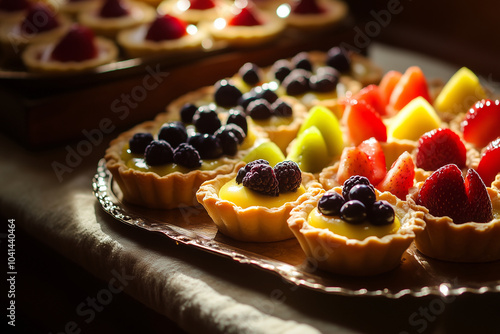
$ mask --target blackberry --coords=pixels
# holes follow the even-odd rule
[[[280,193],[290,192],[294,192],[300,187],[302,180],[302,174],[298,164],[292,161],[284,161],[278,163],[274,168],[275,175],[279,183],[279,189]]]
[[[219,139],[223,153],[223,154],[227,155],[232,156],[236,154],[238,150],[238,146],[239,142],[238,139],[232,131],[228,129],[224,129],[223,131],[217,131],[215,135],[217,139]]]
[[[168,142],[174,149],[182,143],[187,141],[188,137],[186,129],[183,125],[179,125],[178,123],[173,122],[169,123],[163,125],[159,131],[158,135],[158,139],[164,140]]]
[[[292,58],[291,62],[295,69],[303,69],[307,71],[312,72],[313,68],[312,64],[309,58],[309,56],[307,52],[300,52]]]
[[[237,174],[236,179],[237,184],[238,184],[242,183],[243,179],[253,166],[261,164],[268,165],[269,165],[269,162],[266,160],[262,159],[258,159],[248,163],[244,166],[240,168]]]
[[[388,202],[384,201],[376,201],[368,210],[368,218],[370,222],[374,225],[379,226],[392,224],[395,219],[395,213],[393,208]]]
[[[198,132],[212,134],[221,126],[221,122],[213,105],[209,105],[207,106],[202,106],[198,108],[193,117],[193,124],[196,128]]]
[[[230,111],[229,109],[229,114],[227,119],[226,121],[226,125],[231,124],[235,124],[241,128],[246,136],[248,133],[248,127],[247,120],[245,114],[241,111],[237,109],[231,109]]]
[[[174,150],[173,154],[174,162],[177,164],[187,168],[199,168],[202,164],[198,151],[192,146],[186,143],[182,143]]]
[[[278,96],[276,92],[270,88],[269,87],[268,85],[264,85],[261,87],[256,87],[255,89],[258,97],[262,98],[266,100],[270,103],[274,103],[278,98]]]
[[[351,224],[359,224],[366,220],[367,215],[367,211],[365,205],[361,202],[357,200],[350,200],[345,202],[343,206],[341,207],[340,212],[340,218]]]
[[[329,75],[325,75],[315,74],[317,75],[312,75],[309,82],[311,90],[315,91],[316,92],[325,92],[323,93],[335,91],[339,80],[338,77],[336,77]]]
[[[343,73],[350,71],[351,67],[351,60],[347,51],[339,47],[333,47],[327,51],[327,58],[326,63],[340,72]]]
[[[259,97],[255,91],[253,90],[250,91],[245,93],[240,97],[238,101],[238,105],[240,106],[245,110],[251,102],[258,99]]]
[[[131,139],[129,141],[129,146],[131,153],[138,154],[144,154],[146,148],[154,139],[152,134],[150,133],[135,133]]]
[[[295,69],[285,78],[282,84],[286,90],[286,94],[292,96],[296,96],[308,92],[310,88],[309,85],[309,80],[311,73],[303,69]]]
[[[256,64],[249,62],[247,63],[246,63],[240,68],[238,72],[239,74],[242,78],[244,82],[251,86],[253,86],[257,84],[261,81],[261,70]]]
[[[368,208],[372,206],[376,199],[376,195],[374,189],[371,185],[359,184],[357,184],[350,189],[349,194],[349,200],[358,200],[361,202]]]
[[[293,67],[288,60],[284,59],[280,59],[273,64],[271,69],[274,74],[275,78],[280,82],[284,82],[283,81],[291,72],[293,68]]]
[[[180,111],[181,121],[187,124],[188,124],[192,123],[193,117],[198,108],[196,105],[189,103],[185,103],[187,104],[184,104]]]
[[[271,196],[279,196],[279,184],[273,169],[271,166],[263,164],[257,164],[252,167],[246,174],[242,181],[243,186],[260,193]]]
[[[174,161],[174,157],[173,150],[170,144],[163,140],[154,140],[145,148],[144,157],[147,164],[151,166],[155,166],[162,165],[170,163]]]
[[[252,119],[261,120],[269,119],[272,115],[272,111],[271,106],[268,101],[262,98],[251,102],[246,109],[247,113]]]
[[[238,105],[238,101],[242,94],[240,90],[226,79],[222,79],[215,84],[215,88],[214,99],[217,105],[228,108]]]
[[[199,154],[202,159],[216,159],[223,155],[223,151],[220,140],[216,136],[209,134],[203,134],[197,133],[188,138],[188,144],[192,146],[197,150]]]
[[[237,125],[231,123],[226,125],[219,128],[214,134],[216,137],[220,135],[220,133],[225,132],[230,132],[234,135],[237,140],[237,143],[240,144],[243,142],[246,136],[242,129]]]
[[[271,109],[272,109],[275,116],[280,117],[289,117],[293,116],[293,112],[292,108],[289,104],[284,101],[280,99],[278,99],[271,105]]]
[[[369,179],[363,176],[357,175],[349,177],[345,182],[344,182],[342,190],[342,196],[347,200],[349,200],[349,193],[350,191],[355,185],[360,184],[370,185],[370,183]]]
[[[331,216],[340,216],[340,209],[345,204],[345,200],[339,193],[335,192],[325,192],[318,202],[318,211],[324,215]]]

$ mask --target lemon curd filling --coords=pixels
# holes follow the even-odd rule
[[[245,187],[241,184],[236,183],[235,179],[233,179],[222,186],[219,192],[219,196],[221,199],[229,201],[242,208],[247,208],[253,206],[261,206],[269,208],[274,208],[279,207],[289,202],[294,202],[301,195],[306,192],[304,187],[302,184],[295,192],[283,193],[276,197],[260,194]]]
[[[350,239],[362,240],[370,236],[375,236],[380,238],[386,235],[396,233],[400,227],[400,222],[397,216],[392,224],[381,226],[375,226],[367,221],[360,224],[355,225],[347,223],[338,217],[336,216],[326,216],[319,212],[317,208],[314,208],[308,216],[308,224],[316,228],[323,229],[327,229],[336,234],[344,236]]]
[[[294,117],[283,117],[271,116],[270,118],[262,120],[257,120],[253,119],[253,123],[254,123],[259,126],[264,127],[270,127],[272,126],[277,127],[283,125],[289,125],[294,119]]]

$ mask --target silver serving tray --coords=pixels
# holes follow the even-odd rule
[[[121,201],[121,194],[103,160],[99,161],[96,174],[93,179],[93,190],[103,210],[120,222],[153,232],[159,232],[181,244],[191,246],[218,255],[228,257],[237,262],[255,267],[280,276],[292,284],[331,294],[346,295],[383,296],[389,298],[397,298],[407,295],[418,297],[430,295],[446,296],[462,294],[466,292],[478,294],[489,292],[500,292],[500,261],[478,264],[464,264],[447,262],[430,259],[419,253],[413,244],[403,255],[401,265],[390,272],[372,277],[351,277],[336,275],[316,269],[307,259],[296,239],[270,243],[248,243],[236,241],[219,233],[216,226],[202,207],[188,207],[172,210],[152,210],[126,204]]]

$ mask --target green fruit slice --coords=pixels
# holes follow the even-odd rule
[[[287,157],[287,160],[295,161],[303,172],[315,173],[320,171],[327,165],[330,160],[326,143],[319,129],[315,126],[311,126],[302,132],[291,145],[290,151]]]
[[[273,142],[264,142],[256,147],[252,150],[245,156],[244,156],[242,160],[247,163],[259,159],[263,159],[268,161],[271,166],[275,166],[276,164],[285,160],[285,157],[280,148]]]

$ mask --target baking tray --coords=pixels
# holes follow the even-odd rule
[[[243,265],[249,265],[279,276],[292,284],[308,288],[325,293],[352,296],[383,296],[389,298],[399,298],[406,295],[417,297],[432,295],[444,296],[459,295],[467,292],[477,294],[488,292],[500,292],[500,261],[476,264],[465,264],[445,262],[431,259],[420,254],[413,244],[403,255],[401,265],[390,272],[370,277],[356,277],[336,275],[320,270],[307,260],[296,238],[284,241],[269,243],[258,243],[238,242],[217,232],[217,228],[203,207],[185,207],[173,210],[152,210],[126,204],[121,201],[121,193],[102,159],[98,164],[96,173],[92,181],[93,190],[103,210],[122,223],[152,232],[159,233],[179,243],[217,255],[227,257]]]

